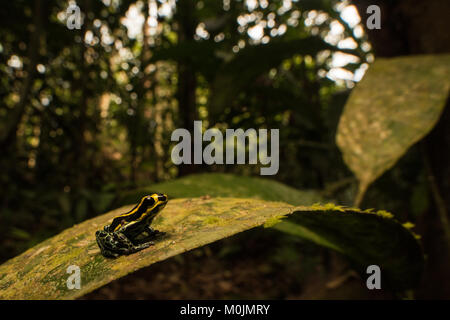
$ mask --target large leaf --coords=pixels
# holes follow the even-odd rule
[[[186,198],[206,196],[221,197],[251,198],[272,201],[280,201],[295,205],[310,205],[320,202],[325,202],[318,191],[310,190],[299,190],[288,186],[277,181],[265,178],[218,173],[202,173],[200,174],[195,174],[164,182],[151,185],[150,186],[123,193],[116,203],[116,207],[133,203],[142,196],[156,192],[162,192],[168,194],[169,198]]]
[[[119,213],[129,210],[131,206],[118,209],[70,228],[40,244],[0,266],[0,299],[71,299],[79,297],[107,283],[139,269],[181,253],[232,235],[261,225],[272,226],[285,216],[291,216],[297,224],[290,224],[292,232],[323,245],[333,248],[349,256],[360,265],[378,264],[382,269],[382,277],[387,280],[389,285],[402,289],[412,287],[420,277],[423,261],[419,245],[413,235],[399,223],[385,213],[374,214],[332,206],[295,207],[279,202],[270,202],[252,199],[222,198],[173,199],[153,223],[157,229],[167,232],[166,236],[149,248],[129,256],[123,256],[113,260],[105,258],[101,255],[96,243],[94,233]],[[81,271],[81,289],[69,290],[66,285],[68,277],[67,268],[71,265],[78,265]],[[280,226],[287,225],[283,221]]]
[[[404,153],[415,143],[424,137],[436,124],[444,108],[450,87],[450,55],[425,55],[386,59],[377,59],[371,66],[362,80],[352,92],[341,117],[336,138],[337,143],[343,154],[344,160],[360,181],[359,191],[354,204],[358,206],[368,186],[387,170],[391,168]]]
[[[388,288],[396,290],[406,290],[415,287],[420,280],[424,263],[420,247],[416,239],[412,237],[410,231],[398,223],[391,214],[384,211],[374,212],[355,209],[347,209],[326,205],[317,207],[318,211],[304,211],[304,208],[294,210],[293,214],[286,220],[274,226],[278,230],[308,239],[320,245],[330,248],[347,256],[352,263],[354,268],[367,278],[366,269],[370,264],[378,265],[381,270],[382,288]],[[317,208],[313,205],[312,209]]]

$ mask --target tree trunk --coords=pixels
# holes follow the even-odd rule
[[[390,57],[406,55],[450,53],[450,34],[448,30],[448,14],[450,10],[450,0],[400,0],[396,1],[384,0],[359,0],[354,2],[358,10],[372,46],[376,57]],[[418,225],[423,231],[423,240],[425,252],[428,256],[428,263],[419,295],[423,295],[429,298],[448,298],[450,294],[450,279],[447,274],[450,269],[450,251],[444,230],[448,227],[450,199],[450,110],[448,102],[440,121],[430,134],[424,140],[424,159],[426,159],[427,174],[430,182],[430,191],[434,204],[423,217],[422,226]],[[368,16],[366,12],[368,5],[378,5],[381,9],[381,29],[368,30],[366,24]]]
[[[11,111],[6,124],[6,129],[1,133],[0,142],[0,150],[8,150],[16,141],[17,130],[24,115],[28,104],[29,104],[29,96],[36,72],[36,67],[38,59],[40,43],[43,32],[43,5],[42,0],[35,0],[34,4],[33,21],[33,26],[32,31],[30,34],[28,49],[28,55],[26,65],[26,77],[20,90],[19,101],[15,108]]]
[[[195,71],[192,65],[188,60],[178,62],[178,82],[177,95],[180,117],[182,127],[188,130],[193,134],[193,124],[197,117],[196,102],[196,88],[197,84]],[[178,25],[178,38],[179,44],[194,41],[194,36],[197,23],[194,13],[195,9],[195,2],[191,0],[185,0],[180,2],[176,18]],[[195,172],[195,166],[193,165],[183,164],[179,166],[179,175],[185,175]],[[193,156],[193,144],[191,147],[192,152],[191,153]]]
[[[81,189],[85,187],[88,181],[89,167],[87,161],[87,149],[85,135],[87,129],[88,117],[87,113],[90,93],[89,87],[89,67],[87,64],[85,56],[87,50],[84,38],[87,31],[91,29],[91,20],[89,17],[91,11],[91,4],[89,0],[84,0],[82,3],[81,11],[85,13],[84,23],[81,28],[80,33],[81,40],[80,47],[80,59],[79,64],[81,71],[81,75],[78,81],[78,86],[81,91],[81,97],[79,103],[79,115],[77,121],[77,126],[76,135],[74,143],[74,168],[76,168],[76,186]]]
[[[375,52],[375,55],[379,57],[389,57],[405,55],[418,54],[446,53],[450,52],[450,34],[448,31],[448,12],[450,12],[450,1],[446,0],[399,0],[395,1],[387,0],[360,0],[353,1],[359,12],[363,25]],[[369,16],[366,12],[369,5],[378,5],[381,10],[381,29],[367,30],[366,22]]]

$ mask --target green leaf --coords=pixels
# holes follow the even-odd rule
[[[326,210],[327,206],[319,206],[316,211],[307,211],[296,209],[292,215],[273,227],[278,230],[308,239],[318,244],[332,249],[339,252],[348,257],[353,264],[353,268],[359,272],[363,278],[367,278],[366,269],[369,265],[375,264],[381,268],[381,276],[384,289],[407,290],[417,286],[423,271],[423,255],[415,235],[407,229],[408,225],[403,226],[390,215],[383,211],[376,212],[362,211],[358,209]]]
[[[213,197],[225,197],[252,198],[271,201],[280,201],[295,205],[309,205],[324,201],[319,192],[312,190],[298,190],[271,179],[257,177],[239,176],[230,174],[212,173],[204,173],[190,175],[180,178],[156,184],[143,188],[123,193],[115,205],[120,206],[134,203],[143,196],[149,194],[156,192],[162,192],[167,194],[172,199],[177,198],[210,196]]]
[[[95,231],[101,228],[119,214],[130,210],[132,206],[123,207],[70,228],[30,249],[0,266],[0,299],[74,299],[127,274],[162,260],[258,226],[285,216],[288,221],[292,218],[304,230],[299,233],[306,238],[349,255],[352,259],[362,265],[378,264],[390,285],[400,285],[407,288],[411,287],[419,277],[424,261],[418,244],[412,233],[384,212],[376,214],[329,205],[324,206],[296,207],[280,202],[272,202],[253,199],[223,198],[194,198],[170,200],[163,212],[154,220],[154,227],[168,234],[151,247],[129,256],[123,256],[116,259],[107,259],[101,255],[95,240]],[[71,265],[80,266],[81,278],[81,290],[69,290],[66,283],[69,276],[66,269]]]
[[[31,235],[26,231],[19,228],[12,227],[10,230],[10,234],[11,236],[19,239],[26,240],[30,239]]]
[[[343,154],[344,161],[357,177],[360,183],[359,191],[354,205],[358,206],[368,186],[386,171],[391,168],[410,147],[424,137],[436,124],[444,108],[450,87],[450,55],[426,55],[422,56],[412,56],[388,59],[377,59],[371,66],[362,80],[352,92],[341,117],[336,138],[337,143]]]

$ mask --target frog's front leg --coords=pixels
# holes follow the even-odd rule
[[[151,228],[153,227],[148,226],[141,235],[138,239],[134,239],[133,242],[141,244],[149,242],[152,244],[155,244],[151,241],[166,234],[166,232],[164,232]]]
[[[148,225],[148,229],[147,232],[149,237],[156,238],[158,236],[162,236],[166,234],[166,232],[163,232],[155,229],[149,226]]]

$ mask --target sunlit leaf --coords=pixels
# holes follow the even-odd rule
[[[444,107],[450,87],[450,55],[428,55],[426,56],[413,56],[389,59],[377,59],[369,69],[363,79],[352,92],[341,117],[336,138],[337,143],[343,154],[344,160],[360,181],[359,192],[354,204],[359,204],[368,186],[387,170],[391,168],[404,153],[414,144],[425,136],[436,124]]]

